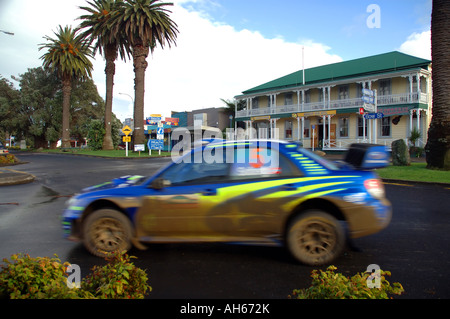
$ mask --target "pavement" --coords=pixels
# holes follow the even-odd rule
[[[31,174],[24,172],[15,170],[10,167],[12,166],[7,166],[5,167],[0,167],[0,186],[7,186],[21,184],[29,183],[35,180],[35,176]]]

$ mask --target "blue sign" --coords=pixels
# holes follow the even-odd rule
[[[384,114],[379,112],[377,113],[373,113],[365,114],[364,117],[366,119],[380,119],[384,117]]]
[[[161,140],[156,140],[152,139],[148,141],[148,148],[151,150],[162,150],[164,146],[164,141],[160,139]]]
[[[362,98],[362,100],[366,103],[371,104],[375,104],[375,98],[373,97],[368,96],[364,95]]]
[[[362,90],[362,94],[370,97],[374,97],[375,93],[373,90],[363,88]]]

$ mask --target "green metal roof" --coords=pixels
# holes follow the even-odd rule
[[[392,72],[418,68],[422,68],[427,69],[431,61],[409,55],[397,51],[381,54],[342,62],[311,68],[305,70],[305,86],[317,83],[327,82],[352,78]],[[303,70],[298,71],[242,92],[245,95],[294,87],[299,87],[303,86]]]

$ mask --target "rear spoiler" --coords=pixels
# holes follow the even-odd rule
[[[373,144],[361,143],[355,143],[350,146],[345,156],[344,161],[349,164],[358,169],[374,169],[386,167],[389,163],[390,155],[386,147],[387,146]]]

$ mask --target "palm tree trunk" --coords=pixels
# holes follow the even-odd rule
[[[450,78],[449,74],[450,66],[450,59],[448,55],[450,48],[450,38],[449,34],[450,26],[450,2],[447,0],[433,0],[431,29],[432,35],[433,93],[433,101],[432,118],[428,134],[428,140],[425,148],[427,156],[427,167],[450,170]]]
[[[62,125],[62,141],[61,148],[71,148],[70,139],[70,133],[69,129],[70,123],[70,102],[72,87],[72,82],[70,76],[63,76],[62,83],[63,102]]]
[[[144,106],[145,84],[145,72],[148,65],[146,59],[149,53],[149,47],[141,45],[134,45],[133,48],[133,58],[135,77],[135,88],[134,121],[134,133],[133,131],[134,144],[145,144],[144,119]]]
[[[112,110],[113,90],[115,70],[115,61],[117,57],[117,50],[114,45],[106,47],[105,52],[106,65],[105,69],[106,79],[106,90],[105,113],[105,133],[102,146],[103,150],[110,150],[114,149],[111,128]]]

